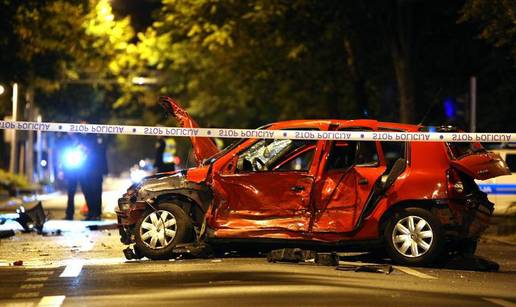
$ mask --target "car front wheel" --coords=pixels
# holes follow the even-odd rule
[[[169,259],[172,255],[172,250],[177,244],[191,242],[192,234],[192,224],[189,218],[180,207],[173,203],[162,203],[154,210],[148,209],[140,218],[137,223],[135,229],[135,243],[142,255],[154,260],[163,259]]]
[[[407,265],[427,265],[433,263],[443,254],[444,242],[444,236],[441,224],[437,218],[429,211],[419,208],[405,208],[395,214],[389,221],[385,230],[384,237],[387,244],[387,251],[393,261],[400,264]]]

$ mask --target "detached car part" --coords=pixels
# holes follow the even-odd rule
[[[47,216],[43,208],[41,201],[25,203],[17,208],[15,213],[5,214],[0,216],[0,220],[2,220],[2,224],[7,220],[12,220],[18,222],[22,227],[25,232],[29,232],[33,230],[36,230],[38,234],[42,233],[44,225],[47,220]]]

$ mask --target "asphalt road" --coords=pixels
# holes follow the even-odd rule
[[[47,235],[21,234],[0,241],[0,306],[57,306],[61,305],[110,306],[144,305],[275,306],[295,305],[300,306],[348,305],[357,306],[417,305],[422,306],[516,306],[516,246],[501,243],[491,240],[484,240],[480,243],[478,254],[498,263],[500,267],[499,272],[480,272],[464,263],[465,270],[452,270],[448,268],[409,268],[395,266],[391,274],[344,271],[313,264],[268,263],[265,258],[226,258],[161,261],[126,261],[122,256],[120,244],[115,230],[91,231],[85,229],[86,222],[51,221],[46,225]],[[341,263],[361,264],[356,261],[371,261],[361,256],[346,256],[341,258]],[[19,260],[23,261],[23,266],[12,265]]]

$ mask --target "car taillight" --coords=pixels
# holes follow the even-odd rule
[[[449,169],[447,173],[447,187],[449,198],[462,197],[465,189],[464,184],[459,175],[457,171],[453,169]]]

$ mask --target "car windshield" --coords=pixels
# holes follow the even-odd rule
[[[246,140],[248,140],[244,138],[240,139],[238,139],[233,142],[217,153],[210,157],[204,160],[201,164],[202,165],[206,165],[211,164],[231,150],[235,148]],[[257,130],[263,130],[271,126],[271,123],[267,125],[261,126],[256,129]]]
[[[247,139],[238,139],[232,143],[217,153],[210,157],[206,159],[202,162],[202,165],[212,164],[214,162],[219,158],[228,152],[236,147],[240,144]]]

